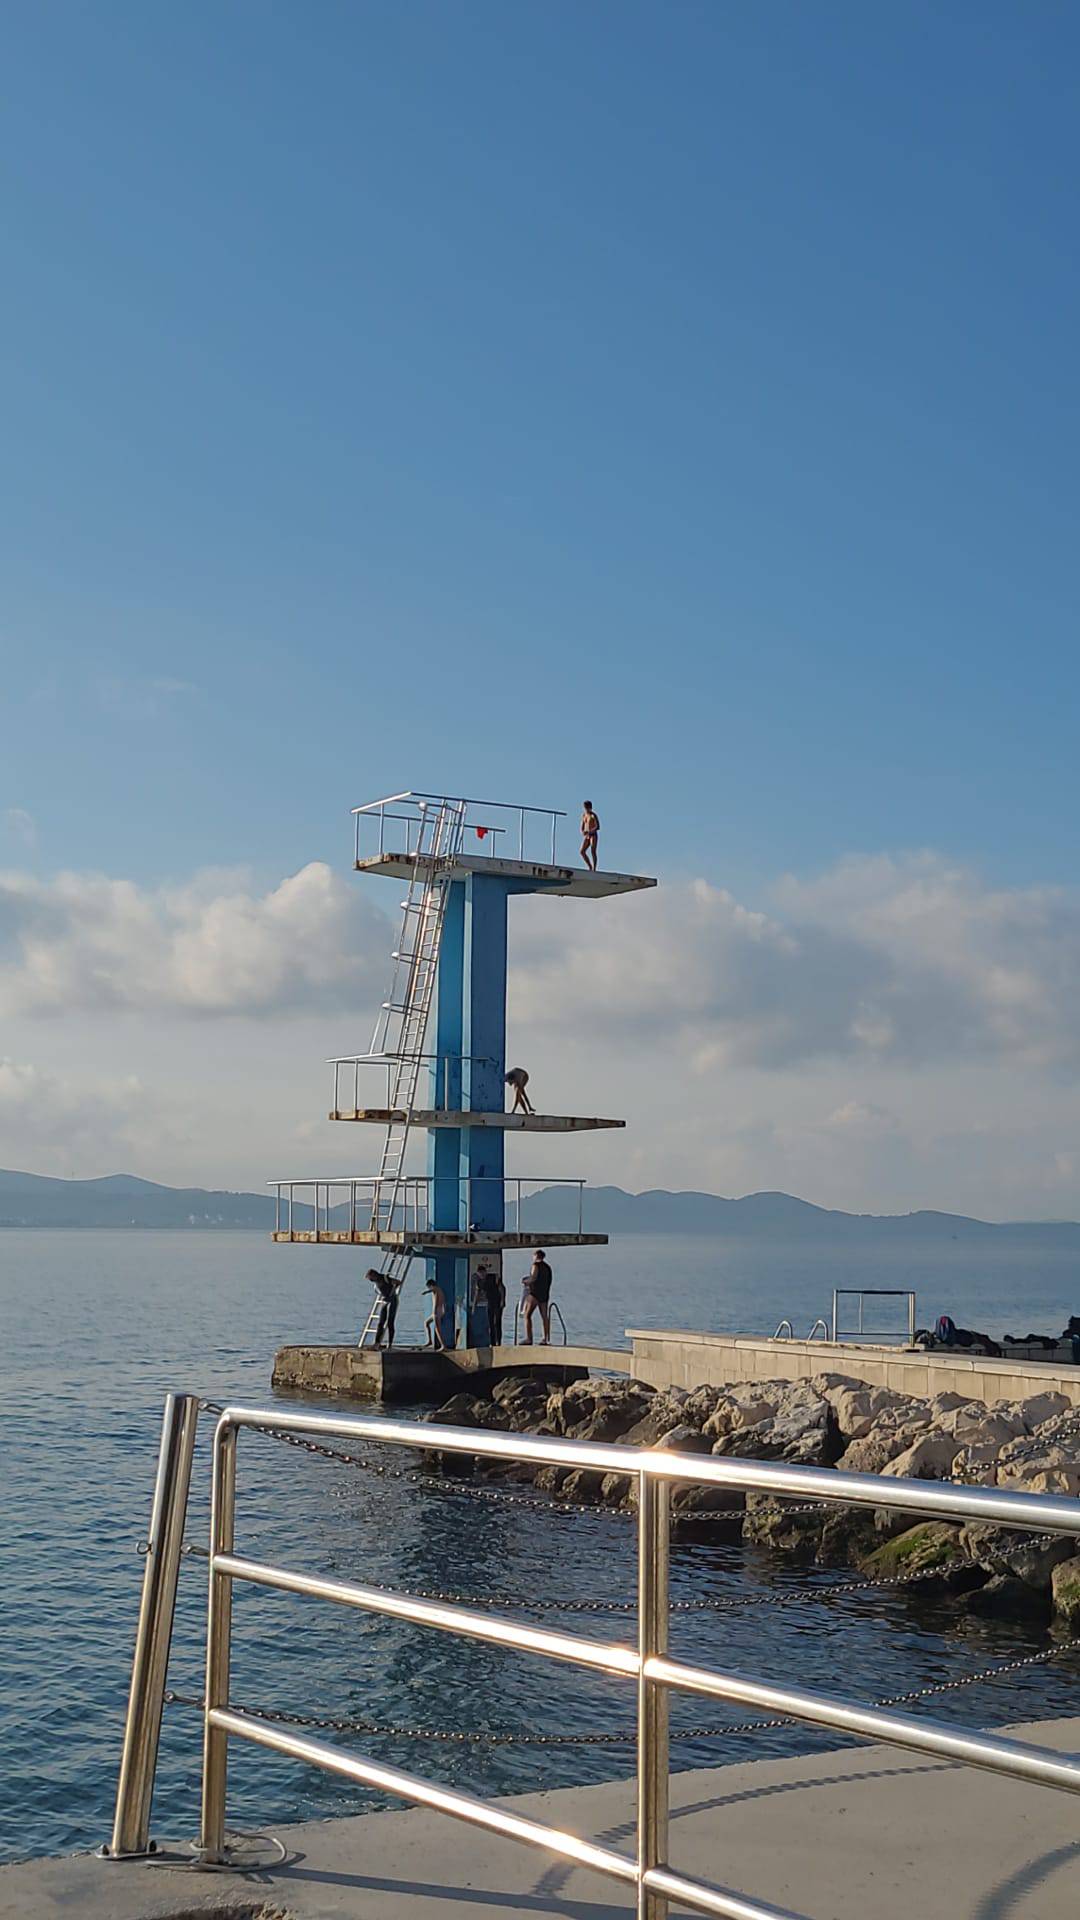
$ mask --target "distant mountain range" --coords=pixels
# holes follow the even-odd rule
[[[1080,1224],[1072,1222],[988,1223],[964,1216],[926,1210],[903,1215],[865,1215],[825,1209],[783,1193],[767,1191],[732,1200],[703,1192],[652,1190],[634,1195],[612,1185],[586,1190],[585,1230],[612,1233],[692,1233],[733,1241],[805,1241],[866,1246],[950,1240],[1014,1242],[1080,1250]],[[0,1227],[229,1228],[272,1231],[276,1204],[273,1195],[170,1187],[121,1173],[93,1180],[69,1180],[0,1169]],[[524,1200],[521,1221],[528,1232],[572,1231],[578,1222],[575,1190],[553,1185]],[[297,1203],[293,1215],[297,1228],[310,1228],[312,1210]]]

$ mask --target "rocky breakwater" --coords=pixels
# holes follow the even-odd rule
[[[955,1391],[920,1400],[834,1372],[803,1380],[657,1390],[633,1381],[593,1378],[553,1391],[526,1377],[503,1377],[487,1395],[459,1393],[426,1418],[444,1424],[821,1467],[901,1478],[932,1479],[1080,1497],[1080,1413],[1058,1392],[1042,1392],[1017,1402],[971,1403]],[[918,1522],[893,1510],[824,1505],[805,1512],[799,1502],[709,1486],[675,1485],[671,1498],[675,1534],[732,1539],[826,1564],[850,1564],[883,1581],[907,1578],[924,1589],[952,1596],[966,1611],[1007,1617],[1040,1616],[1080,1631],[1080,1546],[1076,1537],[1031,1535],[983,1523]],[[427,1464],[440,1472],[530,1483],[557,1501],[629,1511],[635,1502],[631,1476],[430,1451]]]

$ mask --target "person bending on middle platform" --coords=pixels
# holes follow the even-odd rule
[[[529,1080],[529,1073],[521,1067],[513,1067],[505,1074],[505,1084],[514,1089],[514,1099],[511,1111],[532,1114],[534,1110],[526,1091]]]

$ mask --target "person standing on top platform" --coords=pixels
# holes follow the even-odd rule
[[[511,1111],[532,1114],[534,1111],[526,1091],[529,1080],[529,1073],[521,1067],[513,1067],[505,1075],[505,1084],[514,1089],[514,1099]]]
[[[585,866],[593,872],[597,871],[598,859],[598,841],[600,826],[599,818],[595,811],[591,800],[586,799],[583,803],[581,826],[582,840],[581,853]]]

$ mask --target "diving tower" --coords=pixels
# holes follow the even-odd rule
[[[472,1345],[469,1308],[471,1265],[479,1255],[498,1270],[503,1253],[523,1248],[605,1245],[608,1236],[585,1231],[583,1182],[506,1174],[505,1145],[508,1133],[569,1134],[623,1126],[621,1119],[505,1111],[508,902],[523,893],[598,900],[655,886],[653,878],[571,866],[558,859],[561,811],[409,791],[354,808],[354,870],[406,882],[392,984],[367,1053],[335,1057],[331,1120],[377,1127],[384,1136],[375,1174],[278,1180],[275,1241],[378,1247],[386,1254],[381,1267],[399,1291],[414,1261],[422,1260],[447,1301],[440,1333],[447,1348]],[[414,1132],[427,1135],[427,1172],[407,1172],[406,1155]],[[377,1312],[372,1310],[359,1342],[364,1346],[374,1335]],[[377,1088],[366,1077],[372,1071],[384,1077]]]

